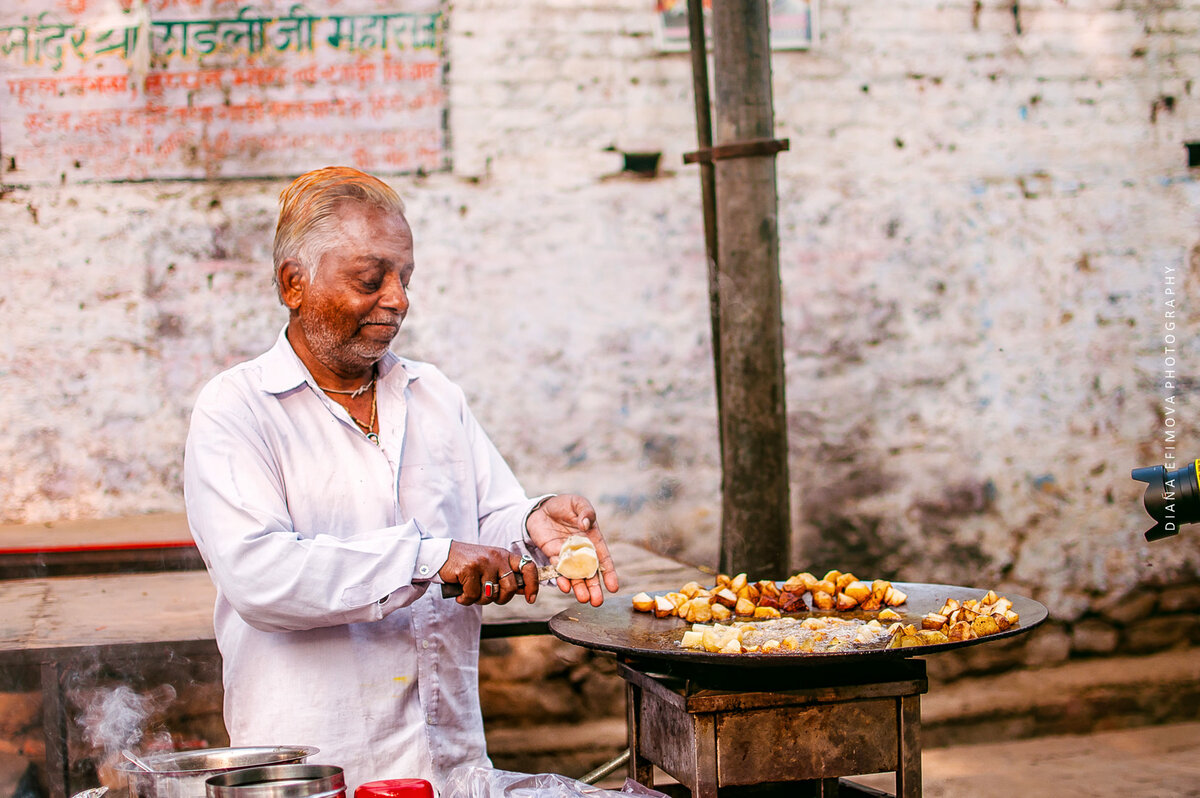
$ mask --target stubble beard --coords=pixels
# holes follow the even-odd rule
[[[390,342],[371,342],[358,337],[342,338],[335,329],[320,316],[314,317],[300,313],[299,320],[301,329],[310,350],[319,361],[332,371],[339,372],[365,370],[380,360],[388,350]]]

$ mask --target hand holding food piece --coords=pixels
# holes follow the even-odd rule
[[[559,552],[556,570],[560,575],[573,580],[584,580],[596,575],[599,568],[599,561],[595,546],[587,537],[580,535],[574,535],[567,538]]]

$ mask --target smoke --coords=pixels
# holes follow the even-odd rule
[[[151,730],[147,728],[149,720],[176,699],[176,689],[167,683],[141,694],[124,685],[98,691],[76,721],[82,729],[84,739],[96,750],[104,752],[104,759],[109,760],[124,750],[149,747],[141,744]],[[163,731],[154,735],[155,742],[165,738],[165,748],[171,748],[169,733]]]

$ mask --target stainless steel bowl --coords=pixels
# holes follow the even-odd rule
[[[237,770],[213,776],[206,781],[207,798],[345,798],[346,792],[343,769],[336,766],[322,765],[290,764]]]
[[[205,798],[205,780],[212,776],[232,771],[269,765],[302,763],[320,750],[310,746],[280,746],[276,747],[240,747],[199,749],[147,755],[142,759],[155,770],[150,772],[139,769],[131,763],[123,763],[116,768],[128,777],[130,798]]]

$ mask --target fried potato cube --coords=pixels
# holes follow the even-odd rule
[[[923,644],[930,645],[946,643],[950,642],[948,636],[943,632],[939,630],[924,629],[917,631],[917,637],[921,640]]]
[[[992,605],[996,603],[999,599],[997,595],[993,590],[989,590],[985,595],[981,601],[982,604]]]
[[[997,633],[1001,630],[993,617],[986,615],[978,615],[972,622],[972,629],[978,637],[982,637]]]
[[[802,593],[807,592],[807,584],[800,573],[787,578],[782,587],[782,591],[788,591]]]
[[[872,592],[872,594],[860,603],[860,609],[867,611],[875,611],[880,609],[883,605],[881,599]]]
[[[836,604],[836,600],[832,592],[814,591],[812,595],[814,607],[820,610],[831,610],[835,608]]]
[[[975,599],[966,599],[962,604],[962,608],[969,609],[978,613],[979,601]]]
[[[877,617],[879,621],[899,621],[902,617],[899,613],[889,608],[885,608],[880,611]]]
[[[781,591],[774,581],[768,580],[761,580],[756,583],[756,585],[759,591],[760,597],[767,596],[778,597]]]
[[[665,596],[659,596],[654,599],[653,613],[656,618],[663,618],[670,617],[676,614],[676,605]]]
[[[1010,610],[1004,613],[1004,617],[1009,621],[1010,625],[1016,625],[1019,621],[1019,614],[1012,610]]]
[[[728,587],[731,583],[731,577],[727,574],[717,574],[715,581],[715,587]]]
[[[780,594],[770,595],[763,593],[761,593],[757,602],[757,606],[762,607],[779,608]]]
[[[681,642],[682,647],[690,649],[703,649],[703,631],[690,630],[684,632]]]
[[[994,603],[992,611],[990,614],[998,614],[1003,615],[1012,609],[1012,603],[1008,598],[1001,597],[998,601]]]
[[[682,593],[690,599],[695,597],[697,593],[703,589],[702,585],[692,580],[680,588],[678,592]]]
[[[789,590],[785,590],[781,592],[778,602],[778,608],[783,612],[801,612],[807,610],[807,606],[804,600],[804,596],[802,592],[796,592]]]
[[[845,593],[838,593],[836,596],[836,608],[840,611],[848,611],[857,607],[859,602],[851,596]]]
[[[871,587],[865,582],[854,580],[840,587],[841,591],[845,594],[853,598],[857,603],[861,603],[872,595]]]
[[[917,631],[917,627],[912,624],[906,624],[903,628],[903,633],[906,635],[915,636]]]
[[[900,636],[899,637],[899,642],[898,647],[903,648],[923,645],[921,639],[915,635],[905,634]]]
[[[760,650],[763,653],[769,653],[777,651],[781,648],[781,641],[772,639],[766,641],[761,645]]]
[[[857,581],[857,577],[855,577],[853,573],[842,573],[834,582],[837,591],[844,591],[848,585]]]
[[[753,616],[756,606],[753,602],[746,598],[739,598],[734,608],[734,614],[741,616]]]
[[[1011,627],[1011,624],[1004,615],[995,613],[994,612],[991,616],[1001,631],[1005,631]]]
[[[893,586],[889,586],[884,598],[884,603],[889,606],[897,606],[906,603],[907,599],[907,595]]]
[[[705,629],[703,633],[703,645],[706,650],[712,652],[721,651],[731,640],[737,643],[740,650],[740,634],[738,629],[728,626],[716,625]]]
[[[780,650],[793,651],[799,650],[800,646],[799,641],[795,636],[785,636],[780,642]]]
[[[737,654],[743,653],[741,642],[736,639],[731,639],[720,649],[720,653]]]
[[[645,592],[641,592],[632,597],[632,605],[634,610],[641,612],[652,612],[654,608],[654,598]]]
[[[760,592],[758,588],[755,584],[749,583],[741,590],[737,591],[739,598],[744,597],[757,604],[760,596]]]
[[[733,577],[729,586],[737,594],[747,583],[747,575],[744,573],[740,573]]]
[[[725,621],[732,617],[733,612],[727,605],[716,603],[710,604],[710,609],[713,621]]]
[[[826,628],[828,624],[825,618],[813,618],[809,617],[800,623],[801,628],[808,630],[817,630]]]
[[[947,632],[947,636],[950,641],[963,641],[973,639],[975,636],[972,629],[971,624],[965,621],[960,621],[950,626]]]
[[[903,634],[903,624],[897,622],[892,624],[888,627],[887,632],[892,635]]]
[[[887,591],[891,586],[891,583],[885,580],[877,579],[871,582],[872,594],[877,597],[882,601],[886,595]]]
[[[929,613],[922,618],[922,628],[928,630],[941,629],[948,621],[948,617],[935,613]]]
[[[805,586],[806,591],[812,592],[813,586],[819,581],[811,572],[802,572],[796,575],[796,578],[800,579]]]
[[[705,597],[696,598],[688,602],[679,609],[684,619],[692,623],[706,623],[713,619],[713,614],[710,605]]]
[[[836,586],[834,582],[830,580],[821,580],[814,584],[811,589],[814,593],[821,593],[834,594],[836,591]]]
[[[830,582],[836,585],[837,580],[842,576],[842,572],[838,570],[829,570],[821,580]]]
[[[950,598],[946,600],[943,606],[938,612],[938,614],[948,616],[960,607],[960,603],[956,599]]]
[[[713,603],[720,604],[731,609],[737,604],[738,596],[728,587],[724,587],[713,594]]]
[[[777,619],[781,617],[781,614],[777,608],[762,606],[757,606],[753,612],[753,617],[756,619]]]
[[[665,597],[677,608],[681,606],[685,603],[690,600],[685,594],[678,592],[669,592]]]

